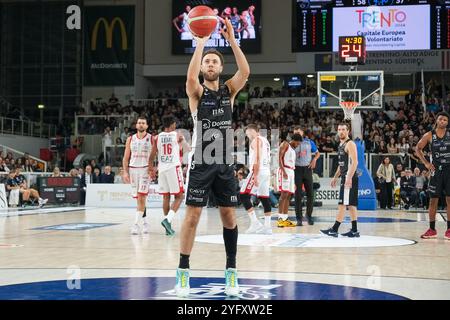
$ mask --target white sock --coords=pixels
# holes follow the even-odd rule
[[[249,218],[250,216],[251,223],[257,223],[258,221],[254,210],[253,210],[249,212],[248,211]]]
[[[175,213],[173,210],[170,210],[167,216],[166,215],[166,219],[167,219],[169,223],[171,223],[174,217]]]
[[[264,224],[266,228],[271,228],[271,216],[265,216],[265,224]]]
[[[141,217],[143,216],[143,212],[141,211],[136,211],[135,220],[135,224],[138,224],[140,220],[140,219],[144,219]]]
[[[282,216],[283,221],[286,221],[288,218],[288,214],[283,214],[283,218]]]
[[[278,219],[283,219],[283,214],[282,213],[278,213]]]

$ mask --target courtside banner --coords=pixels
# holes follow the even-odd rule
[[[135,6],[94,6],[85,8],[84,41],[84,86],[130,86],[134,85],[134,48],[135,26]]]
[[[365,36],[367,51],[413,50],[430,50],[430,6],[426,5],[409,5],[407,6],[380,6],[333,8],[333,51],[338,52],[338,40],[339,36],[346,36],[350,35]]]
[[[86,206],[91,207],[111,207],[132,208],[136,208],[137,202],[132,196],[131,184],[90,184],[87,186],[86,201]],[[147,198],[147,207],[152,208],[162,208],[162,196],[158,192],[159,187],[155,184],[151,184],[149,187],[149,194]],[[184,201],[181,206],[182,208],[184,205]],[[174,200],[172,196],[170,200]]]

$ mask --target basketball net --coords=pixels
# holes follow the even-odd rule
[[[344,116],[345,120],[351,120],[353,119],[355,110],[359,103],[355,101],[342,101],[339,103],[344,112]]]

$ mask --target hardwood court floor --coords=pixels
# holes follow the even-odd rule
[[[437,222],[438,240],[421,240],[420,235],[428,228],[427,213],[419,211],[393,211],[360,212],[359,229],[362,235],[360,239],[330,238],[319,234],[319,230],[331,226],[337,210],[330,208],[315,208],[314,214],[316,221],[315,225],[292,228],[277,228],[273,219],[273,235],[245,235],[249,220],[243,209],[237,209],[239,231],[238,266],[240,282],[244,292],[243,299],[450,299],[450,241],[443,239],[447,223],[439,213]],[[134,219],[134,209],[72,208],[72,212],[57,208],[22,212],[13,211],[0,212],[0,299],[172,299],[175,271],[179,257],[179,231],[184,212],[183,207],[172,224],[177,233],[174,237],[166,236],[160,224],[162,214],[161,209],[149,209],[148,213],[151,229],[148,235],[131,236],[129,231]],[[218,209],[205,209],[197,231],[197,239],[191,257],[191,275],[192,299],[223,299],[223,271],[225,260],[221,226]],[[344,232],[350,227],[348,222],[341,225],[340,232]]]

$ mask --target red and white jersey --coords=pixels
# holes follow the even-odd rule
[[[284,155],[283,159],[283,163],[284,167],[292,169],[295,169],[296,154],[295,150],[291,147],[290,143],[288,147],[288,148]]]
[[[158,163],[158,170],[161,172],[181,165],[180,152],[180,147],[178,141],[178,134],[175,130],[171,132],[161,132],[157,137]]]
[[[256,147],[257,149],[256,143],[257,143],[261,142],[259,151],[260,167],[260,172],[263,173],[270,173],[270,144],[266,138],[261,136],[257,136],[256,140],[254,143],[252,142],[253,147],[254,148],[250,147],[249,158],[249,166],[251,169],[256,162]]]
[[[130,145],[131,153],[129,166],[134,168],[147,167],[149,164],[149,159],[152,148],[152,136],[146,132],[143,138],[139,138],[137,134],[135,134],[131,137],[131,141]]]

